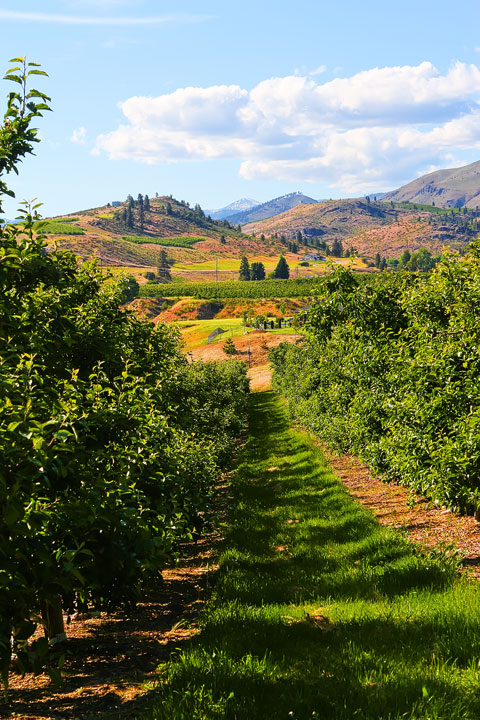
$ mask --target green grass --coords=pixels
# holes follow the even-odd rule
[[[48,221],[40,221],[34,224],[35,230],[41,233],[46,234],[78,235],[85,235],[84,230],[78,226],[71,224],[70,221],[66,222]]]
[[[146,720],[381,720],[452,720],[480,718],[478,683],[480,664],[480,632],[479,593],[475,584],[456,578],[455,566],[441,554],[422,554],[395,531],[379,526],[373,515],[352,499],[329,469],[321,452],[306,434],[289,428],[283,404],[270,393],[258,393],[251,397],[250,436],[231,487],[232,501],[215,591],[201,617],[201,632],[160,669],[160,683],[151,707],[136,717]]]
[[[227,338],[234,337],[240,337],[244,335],[244,330],[242,318],[218,318],[210,320],[197,320],[175,321],[175,325],[179,327],[187,350],[189,350],[209,344],[208,337],[215,329],[222,328],[225,332],[213,339],[210,344],[223,343]],[[295,332],[293,328],[284,328],[264,331],[273,334],[292,334]],[[248,328],[248,332],[253,332],[254,328]]]
[[[122,236],[122,239],[133,244],[153,244],[161,246],[170,247],[170,246],[174,247],[191,248],[196,243],[207,240],[209,238],[203,237],[186,236],[170,237],[159,237],[137,236]]]

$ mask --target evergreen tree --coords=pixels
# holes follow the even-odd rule
[[[157,265],[157,274],[159,282],[166,283],[171,281],[170,265],[168,261],[167,255],[165,250],[161,250],[158,260]]]
[[[375,267],[380,269],[381,259],[380,253],[377,252],[375,256],[375,261],[374,259]]]
[[[335,257],[342,257],[343,253],[343,247],[341,241],[335,238],[332,244],[331,254]]]
[[[220,238],[220,242],[223,246],[224,245],[226,244],[226,239],[225,235],[222,234]]]
[[[133,228],[134,224],[132,208],[129,203],[126,212],[126,226],[129,228]]]
[[[138,194],[137,201],[137,203],[139,207],[143,207],[144,205],[144,200],[142,195],[140,194]]]
[[[299,229],[296,234],[296,240],[299,245],[302,244],[303,240],[302,232]]]
[[[240,265],[239,276],[239,281],[250,281],[250,269],[249,262],[246,256],[242,256]]]
[[[290,274],[289,269],[288,263],[283,255],[281,255],[276,267],[274,271],[274,277],[278,279],[288,279]]]
[[[384,271],[387,265],[385,257],[382,257],[379,267],[380,271]]]
[[[139,206],[139,223],[140,229],[143,233],[144,227],[144,208],[143,201]]]
[[[166,207],[166,214],[167,216],[171,216],[173,214],[172,207],[170,202],[167,202]]]
[[[250,274],[251,280],[264,280],[266,276],[264,264],[261,262],[252,262],[250,270]]]
[[[144,209],[145,211],[149,211],[151,210],[149,196],[147,195],[145,195],[143,203],[144,205]]]

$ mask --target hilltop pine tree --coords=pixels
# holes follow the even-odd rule
[[[144,197],[144,209],[145,211],[149,211],[151,210],[149,197],[150,196],[146,195]]]

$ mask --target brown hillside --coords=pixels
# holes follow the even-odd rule
[[[473,209],[480,206],[480,160],[468,165],[457,168],[436,171],[423,176],[382,197],[382,202],[409,202],[417,204],[427,204],[445,208],[466,206]]]
[[[344,248],[354,247],[361,256],[373,257],[377,252],[386,257],[397,257],[406,249],[414,250],[424,247],[437,254],[447,247],[460,248],[474,236],[473,232],[459,224],[458,215],[455,220],[435,212],[424,211],[415,213],[411,210],[383,203],[383,197],[381,203],[372,203],[359,199],[322,202],[314,205],[301,205],[273,218],[243,226],[244,232],[268,235],[276,233],[293,239],[299,230],[306,239],[324,241],[330,245],[335,239],[341,240]]]
[[[75,213],[65,217],[75,217],[74,225],[84,230],[84,235],[48,235],[50,244],[56,243],[59,248],[68,249],[85,259],[97,258],[103,265],[113,266],[150,267],[155,264],[162,247],[154,243],[148,243],[149,238],[176,237],[188,236],[206,238],[190,248],[164,247],[169,256],[178,262],[199,262],[211,259],[215,256],[237,258],[243,254],[254,255],[278,255],[282,248],[277,241],[254,239],[233,228],[226,227],[222,222],[209,220],[200,212],[169,197],[150,199],[151,210],[145,213],[143,232],[140,228],[139,212],[137,207],[133,211],[134,226],[128,229],[121,221],[123,206],[116,208],[105,206]],[[145,238],[145,244],[137,244],[124,240],[123,236],[140,236]],[[226,241],[224,245],[220,241],[223,234]],[[167,203],[171,209],[171,214],[167,214]]]
[[[317,237],[322,240],[331,241],[336,238],[342,240],[354,234],[358,228],[388,224],[395,218],[395,212],[386,207],[359,199],[327,201],[314,204],[301,204],[283,213],[265,220],[247,224],[242,227],[244,233],[254,233],[258,236],[263,233],[265,235],[282,234],[289,238],[294,238],[298,230],[307,237]]]

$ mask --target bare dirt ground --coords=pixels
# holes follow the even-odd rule
[[[327,459],[351,495],[373,511],[380,523],[403,531],[412,542],[431,549],[442,548],[447,554],[458,551],[461,557],[461,569],[480,580],[480,524],[473,517],[456,515],[443,507],[438,506],[400,485],[393,483],[385,483],[372,475],[366,466],[353,456],[335,455],[324,449]]]
[[[218,521],[223,521],[228,497],[228,486],[219,486],[216,526],[196,543],[187,543],[182,546],[182,557],[176,566],[163,570],[156,583],[134,609],[127,612],[103,613],[98,617],[79,616],[66,626],[68,639],[64,645],[66,660],[63,670],[63,682],[59,685],[53,684],[47,674],[22,676],[10,672],[9,704],[3,703],[0,696],[0,718],[12,718],[24,720],[93,720],[100,717],[106,720],[128,720],[153,701],[157,691],[158,668],[189,639],[198,632],[197,617],[214,584],[217,570],[218,545],[221,538]]]
[[[293,343],[301,336],[297,336],[290,334],[271,334],[267,332],[258,331],[254,331],[245,336],[232,338],[237,351],[237,355],[227,356],[223,350],[223,343],[219,342],[209,345],[193,349],[191,353],[194,360],[201,359],[206,361],[232,359],[239,359],[249,364],[249,368],[256,368],[259,366],[265,366],[268,362],[268,350],[278,345],[282,342],[288,342]]]

